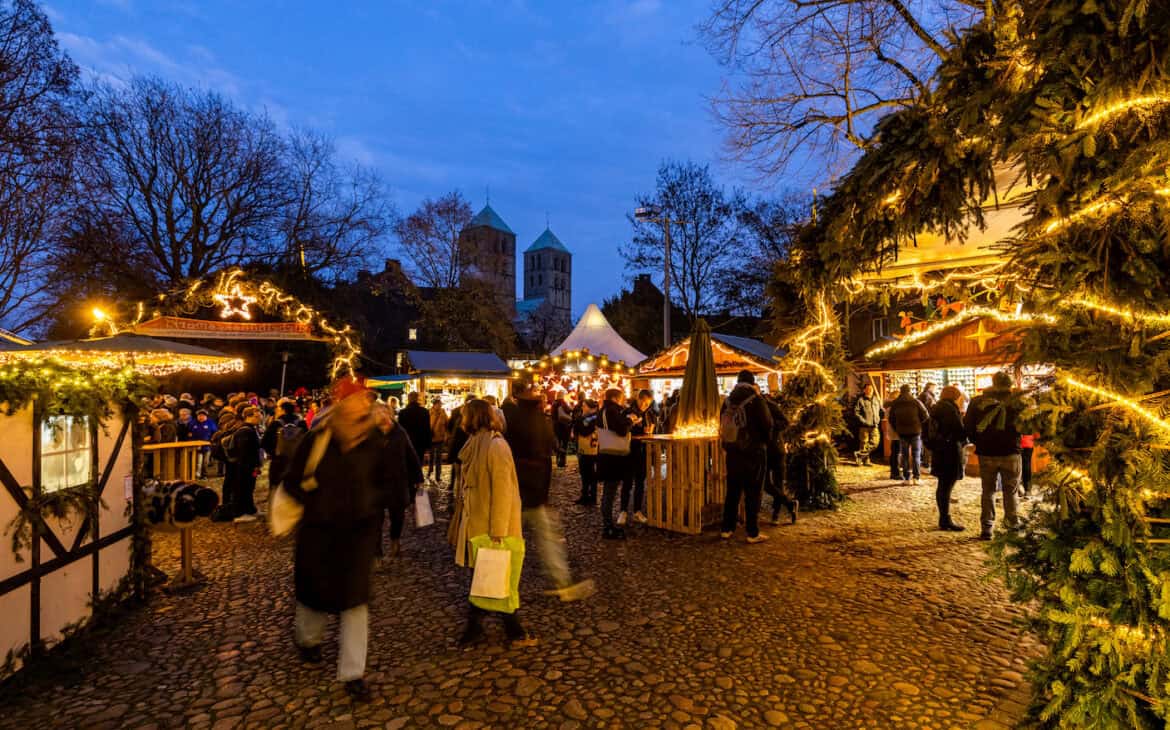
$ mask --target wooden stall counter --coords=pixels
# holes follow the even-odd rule
[[[655,435],[636,438],[645,445],[647,465],[646,497],[648,525],[685,534],[700,534],[704,526],[719,521],[726,494],[726,459],[721,445],[717,436],[693,437],[678,437],[670,435]]]
[[[162,481],[180,480],[185,481],[196,481],[197,454],[200,449],[211,444],[207,441],[178,441],[164,443],[143,445],[142,450],[146,463],[147,472],[152,478]]]

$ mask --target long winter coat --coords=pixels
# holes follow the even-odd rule
[[[444,409],[439,405],[435,405],[430,408],[429,412],[431,433],[432,433],[433,444],[443,445],[447,439],[447,429],[449,421],[449,417]]]
[[[931,419],[935,421],[937,432],[937,441],[929,445],[932,453],[931,464],[931,473],[940,480],[957,480],[962,478],[962,453],[966,440],[966,434],[958,406],[951,400],[939,400],[931,411]]]
[[[430,423],[431,417],[429,411],[420,404],[414,403],[408,405],[399,412],[397,418],[398,423],[406,432],[416,453],[423,454],[432,447],[432,435]]]
[[[458,525],[455,532],[455,560],[457,565],[470,566],[468,547],[470,539],[484,534],[494,537],[521,537],[521,502],[515,467],[510,449],[503,436],[496,432],[481,431],[469,437],[459,454],[463,483],[463,505],[458,514]]]
[[[297,529],[294,562],[294,576],[297,601],[315,610],[336,613],[368,603],[370,594],[370,574],[377,544],[381,534],[382,514],[387,502],[386,486],[396,465],[391,463],[385,437],[374,428],[365,439],[348,452],[343,452],[332,437],[315,471],[316,488],[305,491],[302,479],[312,446],[329,432],[328,428],[319,428],[310,432],[298,446],[282,484],[287,494],[304,506],[304,514]]]
[[[556,446],[556,439],[550,419],[543,411],[541,401],[533,399],[519,399],[515,407],[507,414],[508,424],[505,437],[511,450],[516,469],[523,509],[529,509],[543,505],[548,502],[552,476],[552,459]]]
[[[392,425],[389,431],[383,435],[387,456],[387,469],[385,479],[386,507],[399,513],[408,506],[413,498],[414,487],[424,481],[420,459],[406,431],[397,425]]]

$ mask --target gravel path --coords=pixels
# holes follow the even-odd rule
[[[933,486],[906,487],[880,479],[880,469],[841,468],[851,498],[839,512],[803,515],[798,524],[766,528],[772,540],[754,547],[709,533],[689,538],[634,527],[626,543],[602,542],[597,510],[570,505],[578,487],[573,463],[557,475],[553,503],[561,508],[575,572],[598,581],[598,594],[586,601],[566,605],[542,594],[549,587],[532,552],[525,567],[522,594],[524,623],[542,640],[536,648],[507,650],[497,622],[489,622],[489,642],[470,653],[457,650],[469,578],[454,567],[442,536],[445,524],[405,534],[403,555],[376,575],[371,617],[369,676],[376,698],[369,705],[354,705],[333,678],[336,649],[328,640],[325,667],[302,666],[291,643],[291,543],[271,538],[261,523],[245,526],[201,524],[195,532],[197,563],[208,584],[190,595],[155,595],[146,606],[131,607],[114,625],[92,631],[0,687],[0,728],[302,727],[685,728],[1005,728],[1017,725],[1027,699],[1024,664],[1039,648],[1017,625],[1019,614],[998,582],[986,580],[986,556],[977,540],[978,486],[973,479],[959,484],[955,517],[969,531],[957,534],[934,531]],[[170,574],[177,568],[177,538],[161,533],[155,543],[156,563]]]

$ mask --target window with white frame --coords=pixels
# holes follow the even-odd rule
[[[418,337],[418,332],[417,328],[408,328],[408,340],[413,341],[417,341]]]
[[[888,319],[883,317],[873,318],[871,322],[872,330],[872,337],[874,341],[876,341],[888,336]]]
[[[88,484],[92,480],[93,440],[88,416],[57,415],[45,418],[41,425],[41,493],[50,493]]]

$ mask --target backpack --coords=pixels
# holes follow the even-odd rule
[[[926,423],[923,436],[924,444],[930,450],[936,450],[944,446],[944,441],[941,436],[939,429],[939,420],[932,416]]]
[[[241,459],[243,455],[242,450],[242,433],[247,426],[242,426],[234,429],[221,439],[220,445],[222,449],[226,461],[230,463],[238,463]]]
[[[748,428],[747,404],[757,397],[753,394],[739,404],[734,404],[728,399],[720,416],[719,427],[719,433],[721,441],[724,447],[744,451],[748,450],[752,445],[751,433]]]
[[[276,456],[291,458],[295,451],[307,432],[307,430],[301,421],[295,421],[295,422],[283,424],[277,432],[275,451]]]
[[[217,430],[209,439],[210,443],[209,452],[210,457],[221,462],[227,462],[228,458],[224,448],[224,439],[233,431]]]

